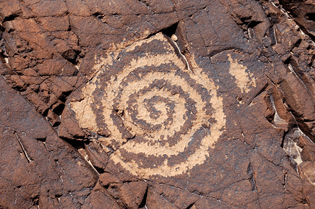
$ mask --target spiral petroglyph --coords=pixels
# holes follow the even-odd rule
[[[94,78],[81,89],[82,99],[69,103],[81,127],[95,134],[104,146],[112,149],[110,159],[116,164],[121,166],[133,174],[145,178],[158,175],[165,177],[173,176],[185,173],[197,165],[203,164],[209,155],[209,151],[222,134],[226,121],[223,109],[223,99],[218,95],[215,83],[196,64],[192,63],[193,71],[187,70],[186,63],[181,57],[177,55],[172,46],[164,36],[160,33],[146,40],[138,42],[117,53],[109,53],[107,59],[100,59],[98,65],[101,69],[95,74]]]

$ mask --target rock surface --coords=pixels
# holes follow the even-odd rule
[[[1,0],[0,5],[0,73],[0,116],[1,120],[0,208],[196,208],[315,208],[315,14],[313,1],[263,0],[259,1],[249,0],[180,1],[176,0],[116,0],[112,1],[90,0]]]

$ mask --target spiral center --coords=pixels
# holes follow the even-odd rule
[[[167,113],[169,110],[169,106],[168,108],[167,104],[160,100],[156,97],[155,97],[148,101],[144,101],[147,106],[147,111],[149,112],[150,116],[150,118],[157,120],[158,119],[163,120],[163,121],[167,119]]]

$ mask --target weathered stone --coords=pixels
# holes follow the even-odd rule
[[[90,188],[96,183],[97,177],[90,167],[73,149],[73,148],[61,140],[47,122],[39,114],[35,112],[34,108],[8,86],[1,77],[0,82],[1,92],[0,101],[2,105],[0,109],[1,115],[1,160],[1,172],[0,189],[1,187],[0,204],[2,208],[31,208],[33,205],[41,208],[76,208],[83,204],[86,198],[91,192]],[[112,200],[107,198],[109,204]],[[78,199],[83,199],[81,204]],[[83,191],[87,191],[84,195]]]
[[[315,110],[314,3],[307,1],[200,0],[196,1],[176,0],[149,1],[127,0],[104,1],[98,0],[2,0],[0,4],[0,71],[5,80],[0,79],[1,95],[0,134],[3,140],[0,150],[2,156],[0,186],[3,194],[0,198],[0,208],[193,208],[314,208]]]

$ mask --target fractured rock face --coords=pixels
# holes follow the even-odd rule
[[[91,202],[87,197],[94,194],[93,188],[97,181],[97,177],[87,162],[80,158],[73,148],[59,138],[47,121],[38,114],[30,104],[26,102],[23,98],[8,86],[2,78],[0,80],[1,93],[1,106],[0,110],[1,114],[1,161],[0,166],[1,170],[0,177],[0,204],[1,208],[76,208]],[[104,206],[111,206],[118,205],[106,193],[105,189],[98,192],[104,195],[99,199],[105,201]]]
[[[315,208],[314,164],[315,156],[315,58],[313,3],[309,1],[292,1],[214,0],[210,1],[166,0],[157,1],[119,0],[110,1],[90,0],[0,0],[0,72],[4,79],[0,79],[1,142],[0,185],[0,208],[237,208]]]

